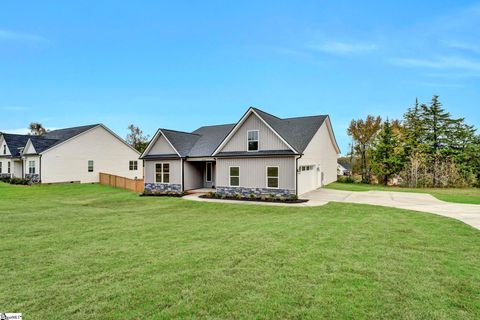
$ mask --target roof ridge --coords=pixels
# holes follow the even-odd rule
[[[193,131],[195,131],[201,128],[214,127],[223,126],[227,126],[236,125],[236,123],[227,123],[229,124],[224,124],[210,125],[202,126],[198,128],[195,130]]]
[[[19,134],[4,132],[0,132],[0,134],[7,135],[23,136],[36,137],[37,137],[37,135],[27,134]]]
[[[327,117],[328,115],[326,114],[324,115],[316,115],[304,116],[292,117],[280,119],[283,120],[300,119],[306,118],[323,117]]]
[[[200,136],[201,135],[192,132],[188,132],[184,131],[176,130],[164,128],[160,128],[161,131],[167,131],[181,133],[187,134]]]
[[[80,128],[87,127],[93,127],[97,126],[102,125],[101,123],[97,123],[95,124],[83,125],[71,127],[61,128],[45,132],[48,133],[50,133],[59,131],[64,130],[68,130]]]
[[[253,109],[257,111],[259,111],[265,114],[275,118],[279,120],[285,120],[281,118],[265,111],[256,107],[250,107]]]

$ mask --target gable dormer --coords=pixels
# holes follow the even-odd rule
[[[142,155],[142,157],[146,156],[161,155],[174,155],[179,156],[177,151],[163,133],[162,130],[158,130],[156,134]]]
[[[37,154],[37,151],[36,151],[31,139],[29,139],[26,144],[23,150],[22,154],[27,154],[25,155],[32,154]]]
[[[1,136],[0,137],[0,156],[10,156],[11,154],[11,153],[3,135]]]
[[[291,149],[279,136],[272,128],[268,126],[260,116],[251,109],[250,109],[234,128],[217,150],[216,153],[223,152],[251,152],[266,151],[289,150]]]

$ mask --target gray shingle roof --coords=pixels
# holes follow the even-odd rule
[[[188,156],[189,152],[200,137],[200,136],[196,134],[166,129],[160,129],[161,131],[179,153],[182,158]]]
[[[26,144],[29,139],[31,140],[36,152],[40,153],[58,144],[74,137],[78,135],[99,125],[99,124],[90,125],[61,129],[50,131],[41,136],[29,135],[19,135],[4,133],[3,135],[5,138],[10,151],[14,157],[20,156],[18,148],[23,148]]]
[[[35,136],[29,135],[24,135],[14,134],[2,133],[3,136],[9,149],[12,156],[13,157],[18,157],[20,156],[20,152],[19,148],[23,148],[26,144],[29,139],[30,138]]]
[[[193,157],[210,156],[221,143],[236,124],[224,124],[226,125],[205,126],[197,129],[193,133],[201,136],[189,152],[189,156]]]
[[[199,128],[191,133],[165,129],[160,129],[182,157],[211,157],[213,153],[237,124],[226,124],[224,125],[205,126]],[[290,145],[299,153],[303,152],[315,134],[328,116],[324,115],[302,117],[288,118],[282,119],[256,108],[251,108],[269,125]],[[219,156],[232,156],[235,154],[220,153]],[[285,155],[284,149],[280,155]],[[292,151],[287,154],[294,154]],[[276,151],[272,149],[271,153]]]
[[[327,115],[309,116],[304,117],[286,118],[282,119],[256,108],[253,108],[275,131],[297,151],[301,154],[303,152],[313,137],[327,117]]]

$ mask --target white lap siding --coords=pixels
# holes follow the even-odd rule
[[[267,166],[279,166],[279,188],[295,191],[295,157],[277,157],[275,158],[218,158],[216,162],[216,185],[220,187],[229,187],[229,168],[232,166],[236,166],[240,167],[240,187],[253,188],[267,188],[266,175]]]
[[[299,195],[321,187],[337,180],[337,161],[338,155],[328,128],[329,122],[325,121],[314,136],[305,150],[303,155],[298,161],[299,170],[301,166],[313,166],[312,170],[300,171],[298,177],[298,193]]]

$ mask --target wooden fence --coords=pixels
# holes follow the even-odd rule
[[[131,191],[140,193],[144,191],[144,179],[138,179],[136,180],[123,177],[109,174],[105,173],[99,173],[100,176],[99,179],[100,184],[104,185],[108,185],[113,187],[125,189]]]

